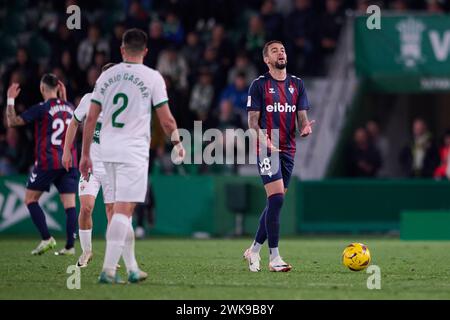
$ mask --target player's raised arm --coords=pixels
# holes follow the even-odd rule
[[[176,162],[180,162],[184,159],[185,151],[182,145],[176,122],[170,110],[168,103],[164,103],[164,104],[156,109],[156,113],[160,122],[162,128],[166,136],[170,137],[175,149],[176,154],[178,158]]]
[[[9,127],[13,127],[22,126],[26,124],[22,117],[16,115],[16,112],[14,107],[15,101],[21,90],[19,84],[17,83],[13,83],[9,88],[7,92],[7,107],[6,111],[7,125]]]
[[[91,102],[90,109],[89,107],[89,112],[85,121],[85,124],[83,132],[82,148],[82,152],[80,164],[80,171],[84,178],[87,179],[89,178],[89,174],[92,170],[92,162],[90,158],[90,149],[93,138],[94,133],[97,120],[101,111],[101,105],[95,102]]]
[[[64,146],[62,158],[62,162],[64,167],[68,172],[70,167],[72,167],[72,157],[71,148],[73,144],[79,124],[79,122],[73,116],[66,132]]]

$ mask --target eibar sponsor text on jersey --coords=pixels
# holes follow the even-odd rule
[[[269,112],[295,112],[297,108],[296,105],[289,105],[288,103],[282,104],[278,102],[276,102],[272,105],[267,105],[266,107],[266,111]]]

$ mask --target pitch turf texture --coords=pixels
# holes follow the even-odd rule
[[[294,267],[290,273],[272,273],[268,271],[268,256],[266,248],[262,253],[262,272],[251,274],[241,256],[251,240],[217,240],[153,239],[136,242],[137,257],[142,269],[148,272],[149,278],[145,282],[135,285],[101,285],[97,283],[103,260],[105,242],[101,240],[94,241],[95,258],[88,267],[81,270],[81,290],[67,290],[66,281],[70,275],[66,273],[67,267],[74,264],[80,252],[78,245],[76,257],[55,256],[53,251],[40,256],[31,256],[30,252],[37,244],[37,240],[0,238],[0,299],[230,299],[234,300],[257,299],[450,299],[450,242],[405,242],[395,239],[385,239],[340,237],[336,238],[307,238],[285,239],[281,242],[281,253]],[[372,255],[372,263],[381,267],[381,290],[367,290],[367,279],[370,275],[364,271],[352,272],[341,264],[341,253],[346,245],[356,241],[363,242],[368,245]],[[120,274],[125,277],[125,271],[122,267]],[[59,238],[58,247],[64,242]]]

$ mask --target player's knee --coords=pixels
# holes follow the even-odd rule
[[[25,197],[24,201],[26,206],[28,206],[33,203],[38,203],[39,199],[39,197],[35,195],[31,194],[26,194]]]
[[[270,196],[269,196],[268,200],[269,202],[269,206],[275,209],[281,209],[282,206],[284,201],[284,194],[282,193],[277,193]]]
[[[28,206],[34,203],[37,203],[38,201],[32,198],[28,198],[26,197],[24,201],[26,206]]]
[[[80,208],[80,215],[87,216],[91,216],[93,210],[93,206],[90,204],[82,204]]]

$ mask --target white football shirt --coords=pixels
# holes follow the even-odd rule
[[[102,106],[103,119],[100,134],[100,148],[103,162],[132,163],[141,163],[148,160],[149,155],[150,139],[151,108],[157,108],[165,104],[168,100],[164,79],[159,72],[144,65],[123,62],[103,72],[97,81],[91,100]]]
[[[99,140],[100,136],[100,132],[102,124],[102,113],[100,113],[96,125],[94,133],[93,142],[91,146],[90,152],[90,156],[93,163],[97,162],[102,164],[100,154],[100,142]],[[88,93],[83,96],[74,112],[74,118],[80,123],[84,122],[86,118],[90,108],[91,100],[92,93]]]

